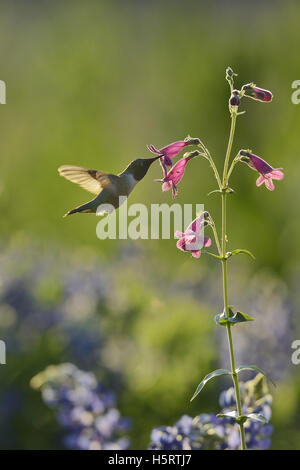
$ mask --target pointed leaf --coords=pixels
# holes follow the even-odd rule
[[[244,313],[240,312],[234,313],[230,307],[228,311],[229,315],[227,318],[224,311],[222,313],[217,315],[215,318],[216,323],[217,323],[222,326],[226,326],[228,324],[234,326],[234,324],[250,321],[254,321],[254,318]]]
[[[229,370],[223,369],[219,369],[212,372],[205,376],[203,380],[199,383],[193,396],[190,401],[192,401],[200,392],[204,387],[208,381],[215,377],[225,375],[231,375],[231,373]]]
[[[249,370],[257,372],[262,374],[272,383],[275,388],[276,386],[276,385],[274,381],[261,369],[258,366],[254,365],[240,365],[236,370],[237,375],[240,372],[244,370]]]
[[[246,314],[241,312],[237,312],[231,320],[230,318],[230,322],[233,323],[239,323],[249,321],[254,321],[254,318],[249,315]]]
[[[236,419],[238,415],[237,412],[238,411],[229,411],[231,412],[224,413],[220,413],[216,415],[219,418],[224,418],[224,417]]]
[[[208,196],[214,193],[227,193],[231,194],[235,192],[232,188],[228,187],[227,188],[221,189],[217,189],[209,192],[208,195]]]
[[[233,188],[228,187],[229,188],[226,188],[225,192],[231,194],[236,192],[232,189]]]
[[[239,416],[238,415],[237,411],[229,411],[231,412],[224,413],[220,413],[216,415],[219,418],[228,418],[235,419],[235,421],[239,424],[243,424],[247,421],[248,417],[247,415],[243,415]]]
[[[261,414],[255,413],[251,413],[247,415],[248,418],[253,420],[258,421],[263,424],[267,424],[269,422],[265,416]]]
[[[221,326],[226,326],[228,322],[228,318],[226,317],[224,312],[221,313],[215,316],[215,322]]]
[[[208,193],[208,196],[214,193],[219,193],[223,192],[219,189],[215,190],[213,190]]]
[[[231,255],[243,254],[247,254],[249,256],[253,259],[255,259],[254,255],[248,250],[244,249],[236,249],[231,252]]]
[[[218,259],[222,259],[222,257],[213,253],[210,252],[204,249],[202,249],[201,253],[203,254],[207,254],[213,257]]]
[[[248,417],[246,415],[242,415],[236,418],[237,425],[238,424],[243,424],[247,421]]]
[[[226,326],[230,318],[234,317],[234,313],[232,309],[233,308],[232,306],[228,306],[228,317],[226,316],[225,311],[224,311],[216,316],[215,319],[216,323],[217,323],[222,326]]]

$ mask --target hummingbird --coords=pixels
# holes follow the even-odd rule
[[[58,168],[59,174],[68,180],[79,185],[86,190],[96,195],[94,199],[67,212],[64,216],[65,217],[75,213],[95,213],[101,215],[109,210],[97,211],[98,207],[103,204],[111,204],[116,210],[120,204],[120,196],[124,196],[124,201],[139,181],[143,179],[152,163],[160,157],[160,155],[152,158],[139,158],[131,162],[122,172],[117,175],[73,165],[63,165]]]

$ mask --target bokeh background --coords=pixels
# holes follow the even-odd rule
[[[30,387],[31,378],[49,365],[70,362],[86,371],[91,371],[114,393],[120,414],[132,420],[128,434],[132,448],[147,448],[153,426],[172,424],[182,415],[218,411],[218,393],[229,384],[227,379],[212,382],[191,405],[189,399],[200,379],[211,370],[227,364],[226,340],[213,322],[222,305],[220,270],[212,258],[202,257],[199,262],[176,250],[174,240],[101,241],[96,238],[97,217],[82,214],[63,220],[64,212],[89,199],[88,193],[57,176],[57,166],[70,163],[118,173],[133,158],[150,156],[145,144],[161,147],[188,134],[203,139],[221,168],[229,130],[228,87],[223,75],[228,64],[238,73],[237,86],[252,81],[274,92],[274,101],[267,105],[246,99],[242,106],[248,113],[240,117],[233,151],[249,147],[275,167],[284,167],[285,177],[273,193],[255,186],[255,174],[242,164],[232,175],[231,185],[236,191],[229,201],[229,247],[250,249],[256,256],[255,262],[241,255],[230,262],[230,302],[257,319],[255,323],[234,329],[238,361],[258,364],[277,380],[277,388],[273,390],[272,449],[300,449],[300,366],[291,364],[291,341],[300,338],[299,301],[299,233],[299,145],[300,107],[291,102],[292,82],[299,79],[300,2],[284,1],[130,1],[18,1],[0,3],[0,79],[7,83],[7,104],[0,107],[1,163],[0,188],[1,277],[0,336],[7,343],[7,364],[0,369],[0,448],[52,449],[62,447],[62,431],[52,410],[47,407],[38,392]],[[204,203],[219,223],[221,205],[217,195],[206,196],[216,186],[207,162],[198,159],[185,173],[176,203]],[[154,179],[161,176],[158,163],[131,195],[130,203],[170,203],[170,193],[162,193]]]

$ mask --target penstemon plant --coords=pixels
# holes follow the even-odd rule
[[[216,323],[226,329],[228,340],[231,370],[219,369],[208,374],[199,384],[191,400],[193,400],[213,377],[228,375],[232,377],[235,395],[236,410],[223,414],[216,415],[220,417],[234,419],[239,426],[240,434],[240,450],[246,450],[244,423],[249,419],[263,423],[267,423],[266,417],[258,413],[243,412],[238,377],[239,373],[245,370],[259,372],[266,375],[257,365],[241,365],[237,367],[235,362],[232,333],[232,327],[240,323],[254,320],[251,316],[238,311],[234,312],[233,307],[229,305],[228,290],[227,261],[233,256],[243,253],[254,258],[250,251],[243,249],[235,249],[227,252],[227,219],[226,215],[227,197],[234,192],[229,185],[229,180],[235,166],[240,162],[246,163],[251,169],[260,173],[255,185],[260,186],[264,183],[267,189],[274,190],[273,180],[281,180],[284,176],[281,168],[275,169],[258,156],[253,154],[251,150],[240,150],[231,161],[231,156],[237,118],[246,111],[239,112],[239,107],[244,96],[262,102],[272,102],[272,95],[270,91],[259,88],[253,83],[246,84],[239,90],[234,88],[234,79],[236,75],[229,66],[226,70],[226,79],[230,87],[229,109],[231,121],[230,133],[224,161],[223,172],[221,177],[213,158],[203,142],[198,138],[188,137],[184,140],[173,143],[161,149],[157,149],[152,145],[147,147],[150,151],[160,156],[160,161],[163,171],[162,186],[162,191],[172,190],[173,199],[177,192],[177,185],[181,180],[188,162],[196,156],[201,156],[208,160],[216,178],[218,189],[212,192],[220,193],[221,199],[221,207],[222,211],[221,232],[220,237],[215,223],[210,213],[206,211],[200,214],[196,218],[183,233],[177,231],[174,236],[179,239],[177,243],[177,248],[183,251],[191,253],[194,258],[201,257],[201,248],[208,248],[212,243],[210,238],[203,235],[204,226],[211,227],[217,250],[217,254],[206,250],[202,251],[218,260],[222,266],[224,310],[215,317]],[[198,149],[187,153],[172,167],[172,159],[184,148],[190,145],[196,145]]]

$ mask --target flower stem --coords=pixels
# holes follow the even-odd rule
[[[221,246],[220,244],[218,235],[214,221],[211,216],[210,219],[210,223],[214,236],[218,251],[219,256],[222,256],[222,251]]]
[[[235,129],[237,114],[236,112],[232,111],[231,118],[231,126],[229,139],[226,153],[224,166],[223,175],[223,187],[226,187],[228,181],[227,178],[228,166],[231,152]]]
[[[219,189],[222,186],[219,174],[214,161],[210,154],[209,155],[208,153],[207,158],[213,170],[218,183]]]
[[[229,179],[234,168],[239,159],[240,155],[240,153],[238,153],[236,157],[233,160],[229,170],[227,174],[227,184],[229,181]]]
[[[235,363],[234,358],[233,343],[232,338],[231,327],[232,326],[228,325],[226,326],[227,330],[228,340],[230,352],[231,365],[232,371],[232,376],[234,385],[236,401],[237,406],[238,416],[239,418],[242,414],[241,403],[239,388],[238,379],[237,373],[235,371]],[[241,446],[241,450],[246,450],[246,448],[244,426],[242,423],[239,423],[240,430]]]
[[[222,186],[222,185],[218,170],[212,157],[209,151],[200,139],[199,138],[200,143],[199,145],[204,152],[204,156],[209,162],[214,172],[219,188],[220,190]]]
[[[227,275],[226,243],[227,242],[226,227],[227,218],[226,209],[226,200],[227,194],[224,190],[222,193],[222,237],[221,241],[222,245],[222,260],[223,286],[224,308],[225,316],[228,317],[229,315],[228,296]],[[231,329],[231,324],[226,325],[229,349],[232,374],[235,394],[238,418],[242,415],[241,401],[237,374],[235,368],[235,364],[233,344]],[[231,126],[229,140],[225,158],[223,176],[223,189],[225,189],[228,183],[228,167],[231,151],[235,129],[236,119],[236,113],[232,113],[231,118]],[[238,424],[240,428],[241,450],[246,450],[244,426],[243,423]]]

